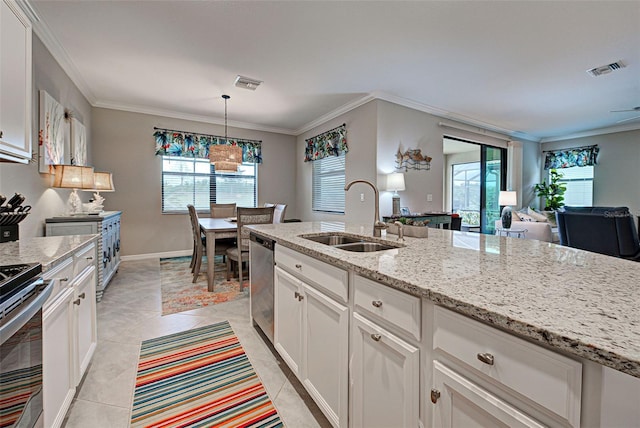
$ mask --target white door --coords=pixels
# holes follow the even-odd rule
[[[301,338],[302,332],[302,283],[297,279],[283,270],[276,266],[274,277],[274,347],[299,379],[301,375],[300,369],[302,350]]]
[[[333,426],[347,426],[348,412],[348,354],[349,312],[347,307],[326,296],[307,284],[304,284],[303,309],[304,324],[302,378],[304,385]]]
[[[434,360],[434,385],[430,399],[433,406],[433,416],[432,427],[457,428],[507,428],[542,427],[544,426],[530,417],[439,362]]]
[[[351,396],[352,402],[352,426],[370,428],[377,427],[386,428],[415,427],[419,425],[419,350],[415,347],[354,312],[352,328]]]
[[[75,374],[73,368],[73,316],[72,301],[74,294],[73,288],[66,288],[43,313],[43,373],[44,427],[60,427],[73,398],[75,391]]]
[[[95,288],[96,278],[96,267],[92,266],[86,269],[76,281],[74,286],[75,294],[73,303],[74,307],[74,313],[76,337],[75,370],[75,377],[76,385],[80,382],[95,350],[97,339],[96,308]]]

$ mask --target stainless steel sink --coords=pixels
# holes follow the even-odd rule
[[[301,237],[312,241],[331,246],[347,251],[356,252],[373,252],[394,249],[402,247],[404,245],[396,245],[367,240],[364,238],[332,233],[328,234],[318,235],[301,235]]]
[[[354,252],[372,252],[386,250],[395,249],[399,247],[379,243],[375,242],[357,242],[355,243],[351,243],[339,245],[335,245],[334,247],[344,250]]]

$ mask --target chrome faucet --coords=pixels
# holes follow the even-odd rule
[[[354,180],[345,185],[344,191],[348,191],[353,184],[358,183],[362,183],[371,186],[374,192],[375,213],[374,215],[373,236],[376,237],[381,237],[381,230],[388,228],[384,223],[380,221],[379,210],[379,192],[376,186],[372,183],[366,180]]]

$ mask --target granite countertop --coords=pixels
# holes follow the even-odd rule
[[[0,243],[0,265],[7,265],[27,263],[41,263],[44,271],[50,268],[58,261],[70,255],[80,247],[92,241],[96,241],[100,235],[95,234],[93,235],[77,235],[23,238],[18,241],[2,243]]]
[[[247,226],[265,237],[274,239],[277,243],[423,298],[498,327],[570,354],[588,359],[636,377],[640,375],[640,263],[583,251],[546,242],[429,228],[427,239],[405,238],[405,247],[386,251],[367,253],[348,252],[299,237],[299,235],[336,231],[371,236],[371,226],[342,224],[336,221]],[[387,235],[388,240],[396,243],[397,235]]]

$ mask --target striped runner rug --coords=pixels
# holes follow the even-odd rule
[[[283,423],[227,320],[219,323],[142,342],[131,415],[131,427],[282,427]]]

